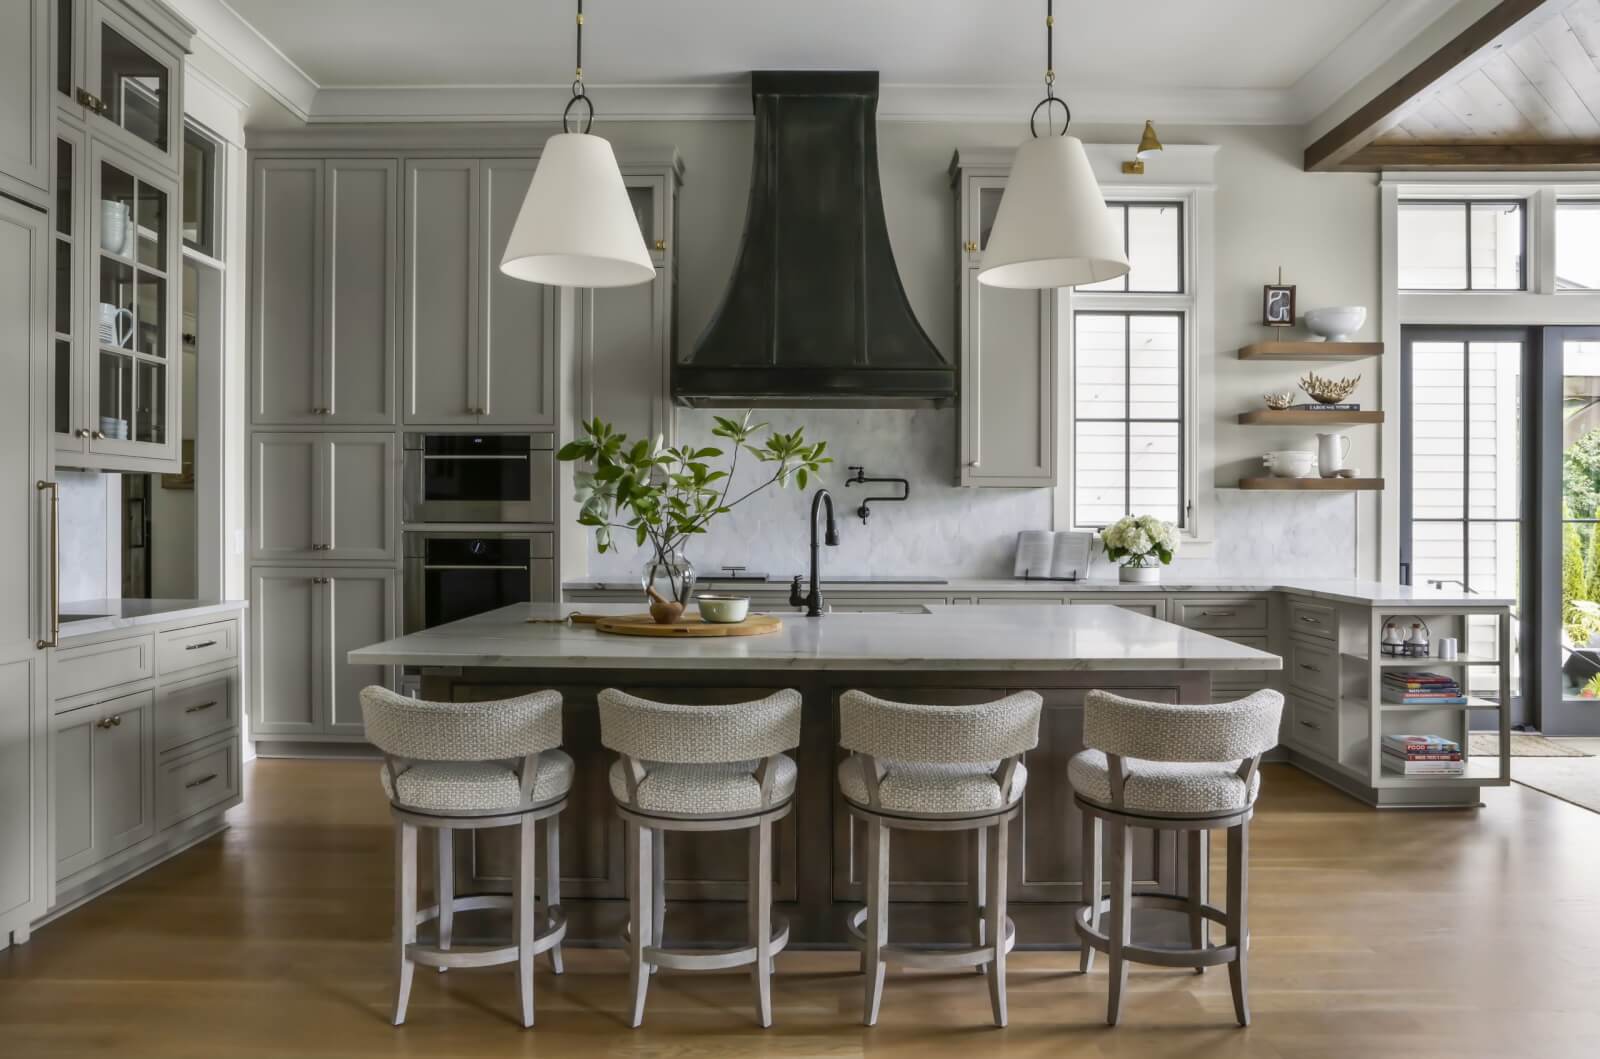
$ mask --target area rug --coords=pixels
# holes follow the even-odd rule
[[[1536,734],[1526,733],[1512,733],[1510,756],[1514,758],[1525,757],[1554,758],[1580,758],[1592,756],[1589,752],[1574,746]],[[1487,732],[1475,732],[1470,735],[1469,750],[1472,757],[1499,755],[1499,733]]]

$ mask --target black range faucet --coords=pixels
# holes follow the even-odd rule
[[[817,529],[817,518],[819,507],[825,509],[826,527],[824,542],[827,546],[837,546],[839,542],[832,497],[826,489],[818,489],[814,496],[810,513],[810,582],[809,593],[802,598],[801,591],[802,577],[795,574],[791,587],[789,604],[796,607],[806,606],[806,617],[818,617],[822,615],[824,602],[820,588],[819,562],[820,552]]]

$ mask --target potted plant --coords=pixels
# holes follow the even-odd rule
[[[650,546],[640,583],[649,597],[666,605],[651,608],[658,621],[674,621],[690,600],[696,574],[683,549],[691,537],[705,533],[711,521],[771,486],[786,487],[792,482],[802,490],[830,459],[824,455],[826,442],[807,443],[800,428],[790,433],[771,431],[760,445],[751,440],[769,424],[751,422],[753,413],[748,411],[740,420],[717,416],[712,434],[729,442],[730,454],[718,447],[666,447],[661,439],[632,441],[598,418],[583,424],[584,436],[565,444],[557,454],[561,461],[581,461],[591,468],[576,475],[576,500],[580,506],[578,523],[593,528],[599,553],[616,550],[615,532],[631,535],[637,547]],[[731,497],[741,451],[766,468],[765,475],[756,485]],[[725,460],[725,468],[713,464]]]
[[[1119,581],[1132,583],[1159,583],[1161,566],[1171,563],[1178,546],[1178,535],[1174,526],[1152,516],[1126,516],[1102,530],[1101,535],[1107,557],[1120,564]]]

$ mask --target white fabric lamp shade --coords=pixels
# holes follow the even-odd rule
[[[980,284],[1005,288],[1034,289],[1069,287],[1115,278],[1130,271],[1119,226],[1114,224],[1080,139],[1070,136],[1050,136],[1030,139],[1019,146],[984,252],[978,275]]]
[[[501,261],[501,271],[515,278],[549,285],[597,288],[637,285],[653,280],[656,273],[609,141],[588,133],[558,133],[547,140]]]

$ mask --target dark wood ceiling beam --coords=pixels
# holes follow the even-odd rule
[[[1353,168],[1351,157],[1365,150],[1386,126],[1390,117],[1413,98],[1427,90],[1508,30],[1545,7],[1554,7],[1569,0],[1503,0],[1499,4],[1308,147],[1304,155],[1304,167],[1308,172]]]
[[[1584,143],[1487,144],[1433,144],[1373,143],[1346,157],[1339,164],[1323,166],[1324,171],[1360,171],[1422,169],[1509,170],[1576,168],[1600,168],[1600,144]]]

